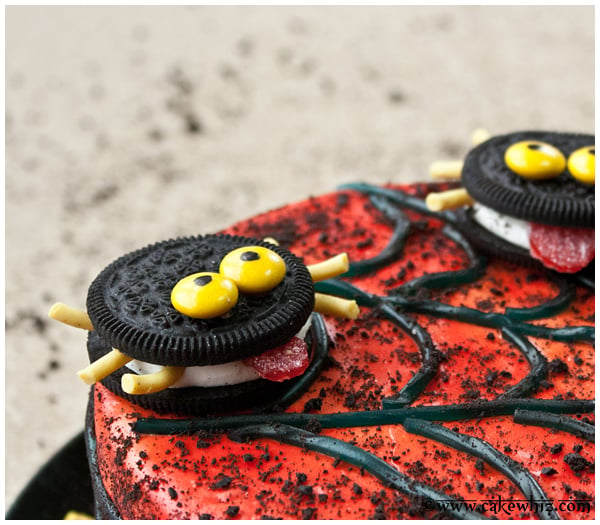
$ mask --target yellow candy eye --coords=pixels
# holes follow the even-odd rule
[[[171,302],[175,309],[187,316],[199,319],[210,319],[223,315],[229,311],[236,305],[238,298],[238,290],[235,283],[219,274],[210,272],[200,272],[181,279],[173,288],[171,292]]]
[[[278,254],[266,248],[258,246],[248,246],[233,250],[224,257],[220,265],[220,273],[235,282],[241,293],[262,293],[272,290],[284,279],[286,270],[285,262]]]
[[[512,171],[521,176],[527,179],[540,180],[554,178],[558,176],[565,170],[566,164],[565,158],[561,151],[549,144],[543,142],[530,140],[519,142],[510,146],[505,153],[505,162]]]
[[[595,146],[586,146],[575,151],[569,156],[567,164],[569,171],[573,177],[581,182],[588,184],[595,184]]]

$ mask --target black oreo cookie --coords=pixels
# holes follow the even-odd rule
[[[314,304],[314,288],[309,272],[300,259],[282,248],[256,239],[225,235],[209,235],[175,239],[154,244],[121,257],[103,270],[90,286],[87,299],[87,311],[97,334],[108,346],[119,349],[130,357],[160,365],[181,366],[201,366],[225,363],[256,355],[285,343],[301,329],[311,314]],[[221,260],[231,251],[241,246],[264,246],[280,255],[285,262],[286,272],[284,280],[271,291],[258,295],[240,294],[237,304],[227,315],[212,319],[195,319],[178,312],[171,303],[171,291],[177,282],[188,275],[205,271],[218,273]]]
[[[574,150],[595,144],[595,137],[591,135],[533,131],[526,131],[493,137],[471,150],[465,160],[461,177],[463,185],[471,197],[476,201],[500,213],[524,220],[554,226],[581,227],[593,227],[595,222],[595,192],[594,185],[585,184],[573,178],[567,169],[557,177],[549,180],[530,180],[519,176],[509,169],[504,160],[504,154],[508,147],[521,141],[541,141],[552,145],[562,152],[567,159]]]

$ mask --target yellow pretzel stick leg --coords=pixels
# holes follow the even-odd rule
[[[471,135],[471,141],[474,146],[476,146],[488,140],[492,135],[486,130],[482,128],[476,128]]]
[[[129,374],[122,375],[121,387],[127,394],[136,395],[148,394],[162,391],[170,386],[180,379],[184,372],[185,367],[177,367],[165,366],[159,371],[155,373],[143,375]]]
[[[113,350],[92,363],[77,373],[80,379],[84,382],[89,385],[101,380],[123,366],[133,359],[116,349]]]
[[[93,520],[95,519],[91,516],[87,514],[72,510],[67,512],[63,519],[64,520]]]
[[[51,308],[48,314],[50,318],[74,327],[84,329],[89,331],[93,331],[93,327],[89,317],[86,312],[69,306],[62,303],[56,303]]]
[[[326,294],[319,293],[315,293],[315,302],[314,311],[326,315],[350,319],[356,319],[360,312],[358,304],[353,300],[348,300],[338,297]]]
[[[276,239],[275,239],[272,237],[266,237],[262,240],[265,242],[267,242],[276,246],[279,246],[279,244]]]
[[[425,202],[428,208],[432,211],[439,211],[457,208],[463,206],[468,206],[474,204],[474,201],[463,187],[455,189],[437,193],[431,193],[426,197]]]
[[[331,258],[316,264],[310,265],[307,267],[312,278],[313,282],[319,282],[342,274],[348,271],[349,267],[349,261],[346,253],[341,253]]]
[[[435,180],[460,180],[463,166],[463,162],[459,160],[447,160],[445,161],[437,161],[431,164],[429,170],[431,178]]]

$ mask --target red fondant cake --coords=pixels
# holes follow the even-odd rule
[[[587,274],[562,275],[539,268],[529,268],[478,253],[453,226],[453,212],[432,213],[423,203],[428,192],[447,188],[429,185],[379,187],[362,184],[272,211],[233,226],[226,233],[260,239],[271,237],[309,266],[346,251],[351,268],[344,275],[315,283],[315,291],[357,301],[362,311],[356,320],[313,314],[313,338],[326,343],[310,354],[311,364],[290,395],[283,381],[268,410],[244,409],[193,417],[154,411],[126,400],[99,383],[92,387],[86,430],[98,517],[130,519],[302,519],[437,518],[590,519],[594,517],[594,279]]]

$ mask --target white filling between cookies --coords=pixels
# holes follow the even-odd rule
[[[183,375],[178,381],[168,388],[202,387],[205,388],[212,387],[233,385],[255,380],[261,377],[254,368],[245,364],[242,360],[215,365],[201,366],[192,366],[186,367]],[[163,367],[159,365],[137,360],[133,360],[124,365],[137,374],[151,374],[160,371]],[[311,317],[295,336],[304,339],[311,325]]]
[[[529,233],[530,229],[529,222],[511,217],[497,212],[492,209],[477,203],[473,205],[473,219],[491,233],[514,245],[530,251]]]

